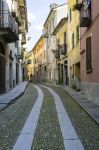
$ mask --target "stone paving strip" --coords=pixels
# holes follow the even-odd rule
[[[36,88],[31,84],[28,84],[28,85],[24,93],[24,95],[23,95],[17,99],[14,103],[5,109],[4,111],[0,112],[0,150],[10,150],[12,149],[14,144],[18,137],[23,127],[30,112],[30,111],[35,103],[37,98],[38,93],[37,92]],[[18,150],[20,150],[19,148]]]
[[[8,93],[0,95],[0,110],[2,110],[7,107],[11,102],[12,104],[14,100],[23,94],[25,90],[28,83],[29,82],[25,81],[21,83],[13,89],[8,92]]]
[[[53,96],[55,101],[58,117],[60,126],[62,133],[62,134],[64,141],[65,150],[84,150],[83,146],[77,134],[76,133],[76,132],[70,120],[64,107],[58,94],[55,92],[50,88],[46,87],[51,93]],[[43,87],[45,87],[44,85]]]
[[[48,89],[42,88],[42,90],[44,94],[44,98],[40,114],[39,119],[36,130],[33,143],[32,148],[32,150],[62,150],[66,149],[64,147],[63,139],[60,127],[59,122],[57,115],[57,113],[55,105],[54,98],[50,92],[49,93]]]
[[[99,126],[86,112],[67,92],[59,87],[52,86],[48,86],[50,87],[59,95],[66,110],[72,122],[73,126],[74,126],[76,131],[80,138],[85,149],[88,150],[99,150]]]
[[[35,104],[30,113],[28,118],[27,119],[27,120],[17,140],[13,148],[13,150],[31,150],[33,140],[35,131],[37,124],[39,116],[40,110],[42,105],[43,99],[43,94],[40,88],[34,85],[38,92],[38,97]]]

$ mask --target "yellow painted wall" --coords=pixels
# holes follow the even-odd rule
[[[56,37],[58,39],[60,39],[60,45],[63,44],[64,44],[64,32],[68,31],[67,30],[67,23],[65,23],[61,28],[57,34]],[[66,39],[66,41],[67,41],[67,40]]]
[[[27,57],[27,70],[29,82],[31,79],[31,77],[29,76],[33,75],[33,66],[34,68],[33,61],[33,51],[29,51],[31,52],[28,52]],[[28,62],[30,59],[31,63],[29,65]]]
[[[72,13],[71,21],[70,22],[70,17],[69,17],[68,22],[68,62],[69,66],[68,68],[70,80],[69,79],[71,87],[72,85],[72,80],[75,80],[73,79],[72,79],[73,69],[73,65],[74,65],[79,62],[80,62],[80,42],[77,43],[76,38],[76,27],[79,26],[80,19],[79,12],[80,11],[74,10],[73,9],[74,5],[76,4],[76,0],[68,0],[68,10],[70,14],[70,8]],[[77,73],[77,67],[76,69],[74,66],[74,72],[75,76],[74,78],[78,78],[79,75],[80,77],[80,73],[79,70],[80,72],[79,68]],[[72,48],[72,34],[74,31],[74,48]],[[71,15],[67,15],[69,16],[70,16]],[[77,77],[76,75],[77,74]]]
[[[39,70],[40,64],[41,66],[44,65],[46,62],[46,58],[45,45],[45,40],[42,36],[38,41],[33,49],[34,65],[34,76],[36,76],[37,72]]]
[[[67,28],[68,22],[67,22],[62,26],[61,26],[59,30],[56,34],[56,40],[58,40],[59,38],[60,42],[59,44],[62,45],[64,44],[64,34],[66,31],[66,43],[68,48],[68,39],[67,34],[68,36],[67,32]],[[55,77],[54,81],[55,79],[57,84],[58,83],[58,79],[59,80],[57,67],[58,63],[63,64],[64,64],[64,61],[67,60],[66,55],[60,55],[60,59],[58,60],[59,59],[56,60],[55,58],[53,65],[54,65],[54,69],[53,73],[55,73],[55,75],[52,75]],[[64,78],[64,77],[63,76],[63,78]],[[63,80],[64,82],[64,79]]]
[[[60,45],[64,44],[64,32],[66,32],[66,35],[67,37],[66,37],[66,44],[67,44],[67,48],[68,48],[68,33],[67,32],[69,31],[67,30],[68,28],[67,28],[67,25],[68,23],[67,22],[61,27],[61,29],[58,31],[58,33],[56,34],[56,37],[57,39],[60,39]],[[61,58],[59,62],[64,62],[64,59],[66,59],[66,57],[64,58],[64,56],[63,55],[61,55]],[[63,59],[64,58],[64,59]]]

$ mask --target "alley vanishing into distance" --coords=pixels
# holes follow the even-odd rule
[[[34,1],[30,0],[0,0],[0,150],[99,150],[99,65],[99,42],[97,42],[99,39],[99,0],[38,0]]]
[[[4,109],[0,111],[0,150],[85,150],[99,150],[99,124],[94,121],[90,116],[65,90],[60,87],[56,86],[44,85],[35,85],[31,83],[29,83],[24,93],[24,94],[14,101]]]

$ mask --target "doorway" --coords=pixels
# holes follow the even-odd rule
[[[58,64],[58,84],[60,84],[60,64]]]
[[[0,42],[0,93],[4,93],[5,91],[5,51],[3,46]]]
[[[68,72],[68,68],[67,59],[64,63],[64,83],[65,85],[69,85]]]

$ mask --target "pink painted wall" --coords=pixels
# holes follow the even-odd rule
[[[99,0],[92,0],[92,22],[93,22],[91,26],[88,28],[81,28],[81,53],[83,50],[83,53],[81,55],[81,81],[84,82],[95,83],[99,83]],[[90,36],[91,34],[92,40],[92,69],[93,67],[92,72],[93,73],[87,73],[86,70],[86,38]]]

